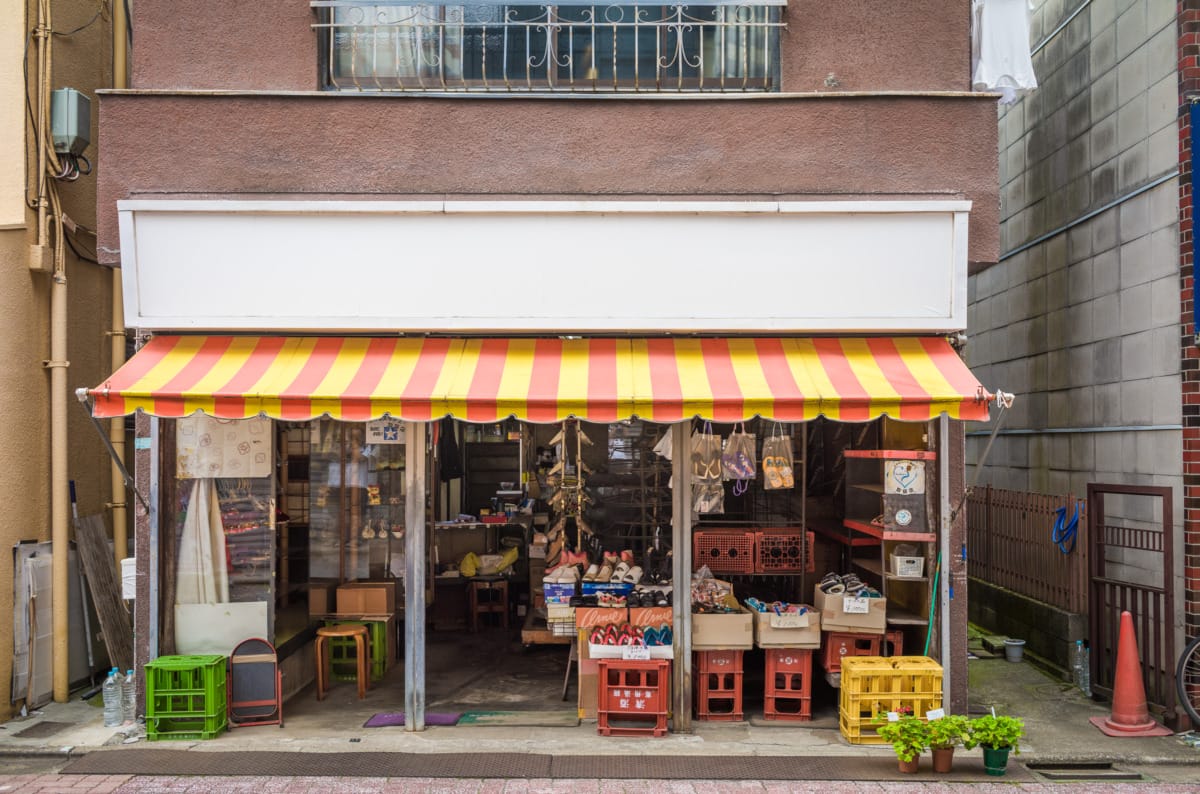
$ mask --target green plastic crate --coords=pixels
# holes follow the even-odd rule
[[[368,627],[368,636],[371,656],[370,677],[372,681],[382,680],[386,672],[387,654],[387,622],[382,621],[327,620],[324,624],[328,627],[343,625],[364,625]],[[355,639],[351,637],[342,638],[332,637],[329,641],[332,678],[341,681],[353,681],[357,679],[357,647]]]
[[[220,655],[198,656],[162,656],[145,665],[146,695],[146,724],[148,740],[167,739],[201,739],[212,738],[224,730],[227,724],[227,658]]]

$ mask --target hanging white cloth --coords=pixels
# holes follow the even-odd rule
[[[215,479],[207,478],[194,480],[180,540],[177,567],[176,604],[201,604],[224,603],[229,601],[227,561],[225,537]]]
[[[972,28],[974,64],[972,83],[976,90],[1001,91],[1001,103],[1009,104],[1038,86],[1032,63],[1030,44],[1030,13],[1032,6],[1031,0],[972,0]]]

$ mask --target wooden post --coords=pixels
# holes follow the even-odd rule
[[[674,733],[688,733],[692,732],[692,673],[691,602],[690,583],[692,567],[692,527],[690,422],[682,421],[671,426],[673,484],[672,488],[673,610],[674,638],[673,693]]]
[[[426,438],[427,424],[422,422],[405,422],[405,450],[406,458],[404,619],[405,657],[404,668],[405,690],[405,731],[423,731],[425,712],[425,623],[426,585]]]

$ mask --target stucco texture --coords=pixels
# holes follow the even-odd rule
[[[781,88],[793,92],[830,90],[825,81],[831,74],[842,90],[970,90],[969,0],[907,0],[885,4],[876,0],[790,0],[781,17],[787,26],[780,40]],[[316,90],[321,88],[317,54],[318,36],[312,25],[319,19],[306,2],[271,1],[255,4],[251,13],[240,0],[211,0],[205,3],[136,3],[133,8],[133,24],[138,40],[132,54],[134,89]]]
[[[107,94],[100,102],[105,163],[99,193],[101,251],[109,261],[119,261],[115,201],[139,195],[340,195],[356,198],[415,196],[501,197],[597,197],[601,196],[963,198],[973,201],[969,227],[969,260],[989,262],[996,260],[998,218],[995,108],[987,97],[783,97],[754,101],[697,100],[674,102],[330,96],[232,96]]]

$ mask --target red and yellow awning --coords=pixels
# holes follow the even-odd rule
[[[761,417],[787,422],[808,420],[820,415],[839,421],[863,421],[882,416],[922,422],[945,413],[953,419],[986,420],[989,414],[983,388],[943,337],[542,339],[478,338],[162,336],[151,339],[127,364],[91,392],[96,417],[120,416],[139,410],[161,417],[182,417],[199,410],[222,419],[263,415],[282,420],[305,420],[325,416],[357,422],[384,416],[422,422],[448,415],[474,422],[493,422],[510,416],[533,422],[554,422],[573,416],[587,421],[610,422],[635,416],[659,423],[699,417],[725,422]]]

